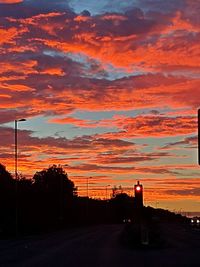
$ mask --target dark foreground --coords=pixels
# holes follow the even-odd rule
[[[176,236],[177,231],[172,230],[175,229],[168,225],[165,229],[165,235],[169,230],[167,245],[161,248],[141,248],[127,247],[120,242],[122,234],[124,230],[125,225],[102,225],[98,226],[93,226],[85,228],[73,229],[41,236],[31,237],[25,239],[11,240],[0,240],[0,267],[15,266],[25,267],[53,266],[60,267],[58,266],[79,267],[83,266],[102,267],[124,267],[131,266],[135,267],[140,266],[161,267],[168,266],[186,266],[184,267],[200,266],[200,254],[199,231],[192,230],[188,232],[183,231],[181,235]],[[172,240],[170,236],[171,230],[174,236]]]

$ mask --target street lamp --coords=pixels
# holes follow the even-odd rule
[[[18,122],[23,122],[27,120],[25,119],[17,119],[19,120],[15,120],[14,123],[15,129],[14,127],[15,144],[15,187],[16,193],[15,191],[16,195],[16,212],[15,216],[16,238],[18,235],[18,169],[17,171],[18,165],[18,141],[17,143],[18,139],[18,130],[17,125],[18,127]]]

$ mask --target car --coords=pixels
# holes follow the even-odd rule
[[[123,223],[131,223],[131,219],[129,218],[125,218],[124,220],[123,218]]]
[[[200,217],[193,217],[192,219],[191,217],[190,224],[194,227],[200,227]]]

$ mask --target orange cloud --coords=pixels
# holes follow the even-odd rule
[[[11,27],[13,28],[5,29],[1,29],[0,27],[0,45],[7,43],[13,44],[16,43],[12,40],[18,35],[18,31],[17,28]]]
[[[105,63],[110,63],[118,67],[123,67],[132,68],[135,66],[146,69],[153,68],[153,69],[158,68],[163,65],[170,66],[178,66],[199,67],[198,59],[199,44],[197,35],[190,39],[190,32],[198,33],[198,28],[189,22],[190,21],[182,19],[180,12],[177,12],[175,17],[173,17],[169,21],[170,26],[163,25],[162,27],[153,27],[147,34],[147,40],[145,40],[146,36],[137,33],[117,35],[113,28],[106,24],[109,28],[111,32],[109,33],[103,30],[103,23],[102,26],[102,30],[103,34],[99,32],[95,22],[95,18],[90,18],[90,22],[86,25],[85,24],[81,27],[78,25],[74,25],[74,30],[73,37],[62,41],[53,39],[49,40],[45,39],[38,39],[43,43],[65,52],[72,52],[76,53],[81,52],[89,56],[97,59]],[[121,15],[111,14],[100,17],[100,21],[108,20],[121,21],[129,19]],[[148,38],[156,34],[160,36],[153,42],[148,42]],[[63,31],[71,34],[64,27]],[[119,27],[118,31],[121,33],[122,29]],[[140,41],[143,41],[143,45],[140,45]],[[181,45],[184,41],[184,47]],[[135,41],[135,47],[133,44]]]
[[[197,128],[197,121],[196,117],[189,116],[185,117],[178,116],[174,117],[156,116],[138,116],[134,118],[133,117],[119,116],[115,116],[112,120],[108,119],[101,122],[100,121],[100,125],[105,126],[112,125],[113,128],[115,126],[121,131],[113,133],[107,133],[103,134],[104,138],[113,138],[114,136],[118,138],[143,137],[148,137],[152,136],[156,137],[172,136],[190,134],[195,133]]]
[[[195,133],[197,128],[197,120],[195,116],[172,116],[174,117],[158,116],[149,115],[147,116],[127,117],[125,116],[115,116],[111,119],[106,119],[97,121],[76,119],[76,118],[71,117],[52,119],[48,122],[51,122],[65,124],[72,124],[79,127],[86,128],[84,127],[91,128],[102,127],[106,128],[110,128],[117,127],[120,131],[113,133],[109,133],[103,134],[104,137],[109,138],[109,136],[117,136],[118,138],[123,137],[123,138],[132,137],[156,136],[160,137],[163,136],[169,136],[184,135],[188,134]]]
[[[7,72],[12,72],[21,73],[23,76],[24,79],[28,74],[33,73],[35,72],[33,68],[36,66],[37,62],[33,60],[24,60],[22,63],[21,61],[19,66],[19,62],[8,62],[10,61],[4,62],[0,62],[0,71],[1,75],[2,75]],[[13,75],[8,79],[16,79],[15,75]],[[7,76],[3,77],[6,78],[6,77]],[[2,80],[4,79],[2,78],[1,78]],[[20,78],[22,77],[21,75]]]
[[[50,119],[49,122],[52,123],[68,124],[72,124],[76,126],[81,127],[96,128],[97,125],[95,121],[93,122],[88,120],[84,120],[78,119],[71,117],[67,117],[65,118],[58,118]]]
[[[62,69],[60,68],[46,68],[46,69],[41,71],[41,73],[46,74],[53,75],[64,76],[64,73]]]

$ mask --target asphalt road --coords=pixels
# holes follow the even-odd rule
[[[30,238],[9,241],[1,240],[0,243],[0,267],[14,266],[27,267],[54,266],[59,267],[63,266],[72,267],[80,267],[84,266],[91,267],[124,267],[131,266],[135,267],[146,266],[154,267],[165,266],[183,266],[185,267],[200,266],[200,261],[199,259],[200,251],[198,246],[190,248],[186,246],[181,247],[181,245],[163,249],[139,249],[129,248],[122,246],[119,240],[120,235],[125,225],[103,225],[99,226],[94,226],[86,228],[73,229],[45,235]]]

